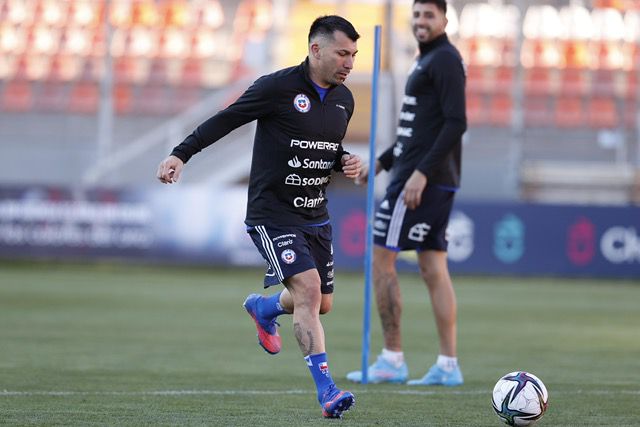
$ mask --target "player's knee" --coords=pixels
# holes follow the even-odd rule
[[[373,265],[388,269],[391,268],[395,268],[396,261],[398,256],[398,253],[394,251],[387,248],[375,245],[373,249]]]
[[[426,283],[430,283],[434,281],[436,279],[437,275],[433,268],[429,268],[421,265],[419,268],[420,274],[422,278]]]
[[[428,286],[437,286],[437,284],[442,283],[447,277],[448,271],[436,268],[426,268],[420,267],[420,273],[422,278]]]
[[[297,290],[294,300],[295,310],[302,310],[319,313],[322,305],[322,296],[319,290],[319,283],[317,288],[311,287],[306,287],[305,289],[301,289]]]
[[[373,265],[373,272],[377,277],[386,276],[392,275],[392,276],[397,274],[395,263],[383,262],[378,263],[374,262]]]

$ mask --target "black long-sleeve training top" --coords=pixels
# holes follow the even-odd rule
[[[389,188],[400,191],[411,174],[417,169],[427,176],[429,185],[437,185],[446,189],[455,190],[460,186],[461,154],[461,140],[467,126],[465,107],[465,72],[462,58],[458,51],[449,41],[447,36],[444,34],[430,42],[420,44],[420,54],[408,78],[396,133],[396,142],[377,158],[385,170],[393,170]]]
[[[328,219],[326,188],[331,178],[331,170],[342,171],[341,158],[345,152],[342,147],[342,141],[354,109],[354,99],[349,89],[343,85],[331,87],[322,102],[309,76],[308,58],[301,64],[261,77],[250,86],[238,100],[203,123],[170,153],[186,163],[192,156],[221,138],[236,128],[253,120],[257,120],[248,192],[247,212],[245,221],[247,225],[312,225],[325,223]]]

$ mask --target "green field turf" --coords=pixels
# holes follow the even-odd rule
[[[338,273],[334,311],[323,317],[332,374],[342,388],[350,388],[357,396],[357,406],[341,420],[323,420],[308,370],[293,339],[290,320],[282,317],[283,352],[271,357],[257,345],[253,323],[241,307],[245,295],[260,289],[261,270],[217,270],[159,267],[95,266],[0,263],[0,425],[105,425],[150,426],[172,425],[261,426],[424,426],[501,426],[490,405],[491,389],[500,376],[514,370],[528,370],[543,379],[550,393],[550,408],[538,426],[617,426],[640,425],[640,282],[542,279],[454,277],[459,301],[459,354],[466,382],[459,388],[409,388],[403,385],[352,385],[343,380],[347,372],[360,366],[362,319],[362,276]],[[426,292],[417,276],[403,275],[405,351],[412,378],[422,376],[436,358],[436,339]],[[382,348],[376,309],[372,310],[371,358]]]

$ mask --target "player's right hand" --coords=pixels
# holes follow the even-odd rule
[[[355,182],[356,185],[362,185],[367,184],[369,175],[369,164],[363,162],[362,166],[361,164],[360,174],[356,177]],[[376,160],[375,165],[375,176],[382,170],[382,166],[378,160]]]
[[[176,156],[171,155],[162,161],[159,165],[157,171],[157,177],[162,183],[166,184],[170,184],[178,181],[180,175],[183,167],[185,163]]]
[[[368,164],[362,163],[359,175],[355,178],[355,181],[354,181],[356,185],[363,185],[367,183],[368,179]]]

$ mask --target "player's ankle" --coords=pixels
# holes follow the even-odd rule
[[[458,364],[457,357],[448,356],[440,354],[438,356],[436,365],[446,372],[451,372],[457,368]]]
[[[400,368],[404,363],[404,356],[403,351],[394,351],[383,348],[381,355],[383,359],[390,363],[390,364],[396,368]]]

